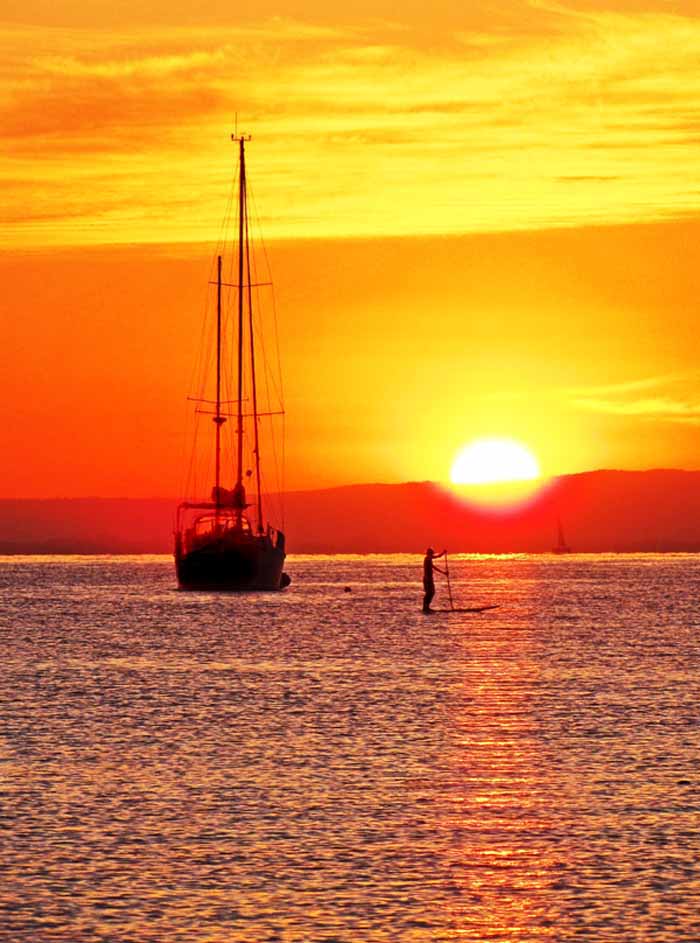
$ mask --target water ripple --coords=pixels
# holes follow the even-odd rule
[[[280,595],[178,594],[168,558],[0,558],[2,673],[0,680],[0,827],[5,838],[0,896],[0,940],[10,943],[179,943],[291,941],[302,943],[613,941],[679,943],[700,940],[697,852],[700,824],[700,743],[697,627],[700,560],[681,556],[456,558],[451,563],[456,603],[495,601],[501,608],[479,615],[421,616],[418,557],[292,558],[293,587]]]

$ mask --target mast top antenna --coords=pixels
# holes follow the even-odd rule
[[[248,141],[252,139],[250,134],[241,133],[239,136],[238,127],[238,115],[236,111],[234,119],[234,132],[231,136],[231,141]]]

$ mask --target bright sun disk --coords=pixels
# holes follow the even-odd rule
[[[540,469],[537,459],[528,448],[517,441],[505,438],[485,438],[476,440],[462,448],[457,455],[452,466],[450,477],[453,484],[462,485],[490,484],[503,482],[530,481],[540,477]]]

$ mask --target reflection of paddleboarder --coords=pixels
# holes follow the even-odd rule
[[[433,571],[436,570],[440,573],[445,573],[434,565],[433,561],[445,555],[446,551],[436,554],[431,547],[427,548],[425,557],[423,563],[423,584],[425,592],[423,603],[423,613],[433,612],[430,608],[430,604],[435,594],[435,588],[433,576]]]

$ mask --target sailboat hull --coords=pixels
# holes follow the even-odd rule
[[[215,544],[199,548],[176,556],[176,569],[179,588],[186,590],[213,591],[272,591],[281,589],[290,582],[283,572],[285,554],[280,548],[260,543],[252,543],[238,547],[221,547]]]

